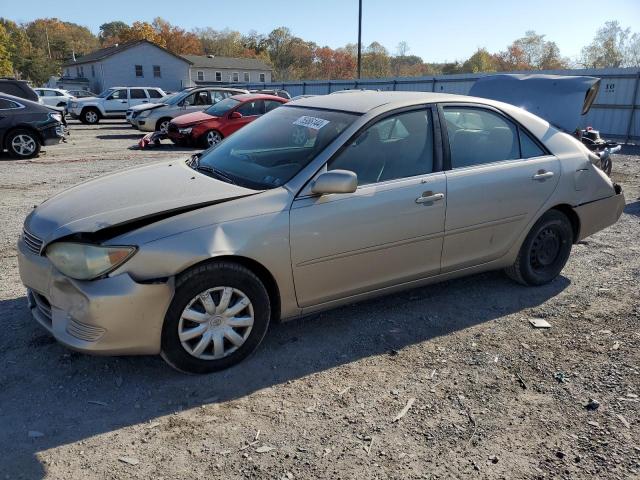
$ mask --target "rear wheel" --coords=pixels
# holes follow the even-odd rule
[[[25,159],[32,158],[38,155],[41,147],[40,141],[37,135],[31,131],[23,129],[19,129],[12,132],[7,136],[6,147],[11,157],[18,159]]]
[[[83,123],[92,125],[98,123],[100,119],[100,115],[98,110],[93,108],[86,108],[82,113],[80,118]]]
[[[271,314],[269,297],[263,284],[249,269],[230,262],[216,262],[197,267],[178,280],[174,298],[166,315],[162,333],[162,357],[177,370],[190,373],[208,373],[224,369],[236,364],[252,353],[257,347],[267,331]]]
[[[532,286],[543,285],[550,282],[558,276],[568,260],[571,251],[573,240],[573,232],[571,224],[566,215],[556,210],[550,210],[543,215],[534,225],[524,241],[514,265],[505,270],[508,276],[519,283]]]

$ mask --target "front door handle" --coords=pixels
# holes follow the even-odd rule
[[[418,204],[425,204],[432,203],[436,201],[439,201],[444,199],[444,193],[438,193],[434,194],[430,191],[428,192],[424,192],[422,196],[417,198],[415,201]]]
[[[532,179],[538,181],[543,181],[547,179],[551,178],[554,176],[554,172],[550,171],[539,170],[535,175],[533,175]]]

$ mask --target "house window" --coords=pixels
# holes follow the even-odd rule
[[[222,80],[222,73],[220,72],[215,72],[215,81],[217,82],[221,82]]]
[[[158,65],[154,65],[153,68],[153,74],[154,78],[160,78],[161,76],[161,67]]]
[[[202,71],[197,71],[197,80],[200,81],[204,81],[204,72]]]
[[[233,72],[232,75],[232,81],[235,82],[239,82],[239,73],[237,72]]]
[[[143,66],[141,65],[135,65],[135,73],[136,77],[144,77],[143,70]]]
[[[95,67],[92,63],[91,68],[91,73],[92,77],[95,77]]]
[[[260,82],[265,83],[266,82],[265,73],[260,73],[259,76],[259,80]]]
[[[249,72],[244,72],[244,82],[250,82],[250,76]]]

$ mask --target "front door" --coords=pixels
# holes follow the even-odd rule
[[[264,113],[265,108],[263,100],[252,100],[244,103],[237,107],[234,111],[229,114],[229,119],[222,128],[222,133],[225,138],[244,126],[256,119]],[[241,118],[233,118],[233,112],[241,113]]]
[[[432,113],[429,108],[390,115],[362,132],[328,163],[327,170],[340,169],[354,171],[358,176],[358,188],[353,194],[310,195],[299,197],[293,203],[290,215],[290,236],[293,274],[298,302],[302,308],[433,275],[439,273],[445,214],[446,176],[435,164]]]
[[[125,115],[126,111],[128,107],[128,96],[127,89],[118,89],[113,92],[105,99],[104,104],[104,108],[107,115]]]
[[[445,106],[443,110],[450,150],[451,169],[446,172],[447,182],[447,207],[441,271],[446,272],[484,263],[497,259],[506,254],[516,240],[551,195],[557,186],[560,174],[559,160],[546,152],[542,146],[519,126],[499,112],[491,109],[461,106]]]

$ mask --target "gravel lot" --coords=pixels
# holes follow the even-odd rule
[[[526,288],[514,284],[497,271],[398,294],[272,327],[257,354],[234,369],[207,376],[187,376],[174,372],[157,357],[103,358],[74,353],[58,345],[30,316],[18,274],[15,245],[24,218],[34,204],[78,182],[125,167],[166,158],[188,156],[191,150],[171,147],[141,151],[127,149],[141,136],[122,122],[106,122],[90,127],[71,122],[72,134],[68,143],[46,148],[46,153],[34,161],[0,162],[0,320],[0,478],[104,479],[121,478],[181,479],[186,478],[491,478],[640,478],[640,149],[628,148],[614,160],[614,178],[624,189],[628,204],[619,223],[577,245],[562,276],[546,287]],[[531,318],[545,318],[553,328],[536,331],[528,324]],[[598,409],[587,409],[590,398],[600,403]],[[410,405],[405,415],[394,421]]]

